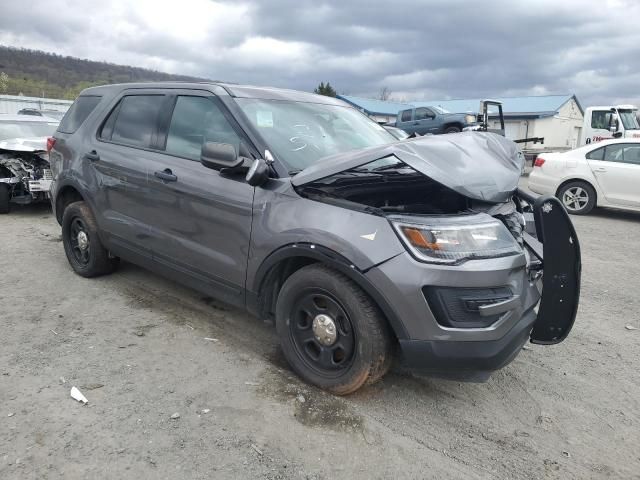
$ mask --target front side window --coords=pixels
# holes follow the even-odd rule
[[[632,144],[625,144],[623,150],[623,162],[636,165],[640,165],[640,145]]]
[[[366,116],[353,108],[339,105],[330,105],[290,101],[239,98],[235,100],[251,124],[262,136],[272,154],[276,155],[291,171],[301,170],[317,162],[324,157],[331,155],[373,146],[391,143],[397,141],[388,131]]]
[[[233,145],[238,153],[239,149],[240,138],[214,101],[210,98],[193,96],[178,96],[167,135],[166,152],[182,157],[198,161],[200,157],[203,143],[207,142],[224,143]]]
[[[123,97],[119,105],[111,113],[102,128],[100,138],[137,147],[150,148],[153,143],[153,138],[157,128],[158,117],[164,99],[164,95],[132,95]]]
[[[433,117],[432,113],[429,109],[425,108],[417,108],[416,111],[416,120],[424,120]]]
[[[595,129],[603,129],[608,130],[610,125],[611,117],[612,113],[609,111],[600,110],[602,111],[592,111],[591,127]]]
[[[412,111],[410,110],[406,110],[402,112],[401,116],[401,120],[402,122],[406,122],[411,121],[412,117]]]

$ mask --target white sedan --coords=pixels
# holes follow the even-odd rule
[[[640,139],[625,138],[608,140],[590,144],[567,152],[542,154],[535,160],[534,167],[529,177],[528,188],[536,193],[554,195],[561,200],[570,214],[587,214],[595,207],[612,207],[628,210],[640,211]]]

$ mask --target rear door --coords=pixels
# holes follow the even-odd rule
[[[587,154],[587,160],[596,179],[608,202],[615,205],[635,207],[640,207],[640,144],[630,143],[615,143],[594,150]]]
[[[149,188],[147,201],[154,205],[148,218],[154,262],[180,273],[185,273],[196,279],[217,297],[234,304],[242,304],[250,237],[254,188],[245,182],[243,174],[230,175],[204,167],[200,162],[201,147],[204,141],[232,144],[238,153],[241,140],[245,140],[242,131],[217,98],[212,93],[196,90],[181,90],[170,93],[171,105],[163,121],[160,136],[160,150],[148,167]]]
[[[88,164],[95,168],[98,187],[96,196],[102,229],[107,236],[107,240],[114,250],[123,249],[150,257],[149,232],[149,218],[154,206],[150,203],[147,173],[153,162],[153,149],[157,148],[159,115],[167,98],[161,91],[151,89],[126,91],[116,99],[109,113],[99,128],[96,136],[91,137],[89,150],[84,154]]]
[[[409,134],[415,133],[416,129],[416,125],[413,120],[413,109],[407,109],[399,112],[398,117],[397,124],[396,122],[397,127],[403,130]]]

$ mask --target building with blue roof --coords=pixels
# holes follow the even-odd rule
[[[579,141],[583,122],[584,111],[576,96],[572,94],[557,95],[506,97],[491,98],[502,102],[505,122],[506,137],[513,139],[544,137],[544,144],[527,144],[522,146],[532,150],[567,149],[576,147]],[[481,98],[400,102],[392,102],[345,95],[337,95],[343,100],[359,109],[379,122],[394,122],[399,112],[410,108],[437,106],[451,113],[478,113]],[[496,117],[491,117],[493,122],[497,125]]]

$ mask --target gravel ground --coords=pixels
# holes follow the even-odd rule
[[[551,347],[528,345],[512,364],[481,385],[409,376],[396,370],[378,384],[346,398],[337,398],[300,383],[283,362],[272,326],[127,263],[111,276],[89,280],[73,275],[62,250],[59,228],[46,206],[15,208],[10,215],[0,217],[0,242],[2,254],[0,339],[0,479],[71,478],[343,478],[577,479],[640,478],[640,346],[640,242],[640,214],[599,211],[588,217],[574,217],[583,250],[583,288],[579,315],[572,334],[564,343]],[[90,401],[85,407],[72,399],[68,392],[76,385]]]

